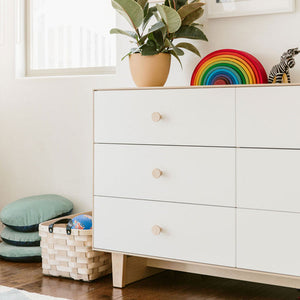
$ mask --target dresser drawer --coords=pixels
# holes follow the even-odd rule
[[[105,197],[95,197],[94,202],[94,247],[98,249],[104,249],[110,251],[118,251],[135,254],[205,263],[229,266],[234,266],[235,262],[235,213],[233,208],[228,208],[208,207],[197,205],[193,205],[113,198]]]
[[[248,210],[238,209],[237,218],[237,267],[247,269],[299,276],[300,276],[300,241],[299,237],[300,221],[300,214],[292,213],[275,212]]]
[[[283,211],[300,212],[300,150],[294,150],[256,149],[237,149],[237,206],[244,208],[262,209]]]
[[[153,90],[133,90],[99,91],[95,92],[94,123],[94,139],[96,143],[118,143],[151,144],[189,145],[216,146],[235,146],[235,90],[232,88],[217,88],[215,89],[175,89]]]
[[[299,132],[300,126],[300,87],[296,86],[291,86],[287,87],[271,87],[249,88],[241,88],[236,90],[237,104],[237,145],[240,147],[255,147],[278,148],[300,148],[300,136]]]
[[[235,206],[235,150],[228,148],[223,149],[219,148],[195,147],[161,146],[123,145],[105,145],[100,144],[95,145],[94,190],[94,195],[156,200],[176,202],[192,203],[227,206]]]

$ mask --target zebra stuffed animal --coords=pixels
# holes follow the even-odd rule
[[[271,70],[268,81],[270,83],[291,83],[291,81],[289,69],[294,67],[296,63],[295,60],[294,56],[298,55],[300,52],[299,48],[292,48],[294,49],[290,49],[281,56],[281,60],[279,64],[275,65]]]

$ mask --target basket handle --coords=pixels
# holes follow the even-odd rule
[[[59,224],[67,224],[66,227],[66,231],[67,235],[71,235],[71,229],[73,225],[73,223],[72,219],[68,218],[63,218],[65,219],[61,219],[49,225],[48,229],[49,233],[53,233],[54,225]]]

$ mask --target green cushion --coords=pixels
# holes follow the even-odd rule
[[[13,230],[8,227],[5,227],[1,233],[1,237],[3,241],[9,244],[16,246],[38,246],[40,245],[40,241],[41,239],[39,235],[39,232],[18,232]]]
[[[39,247],[18,247],[6,244],[7,243],[2,242],[1,244],[0,242],[0,258],[11,261],[29,262],[36,261],[41,261],[41,248]]]
[[[30,231],[38,231],[38,225],[42,222],[58,217],[70,214],[73,208],[73,205],[71,201],[61,196],[49,194],[50,195],[40,195],[23,198],[19,200],[13,202],[4,207],[0,214],[0,218],[3,223],[8,226],[17,231],[27,232]]]

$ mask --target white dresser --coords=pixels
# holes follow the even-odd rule
[[[300,288],[300,86],[260,86],[171,88],[121,90],[98,90],[94,92],[94,249],[113,252],[114,286],[120,287],[158,271],[152,268],[174,269],[191,272]]]

